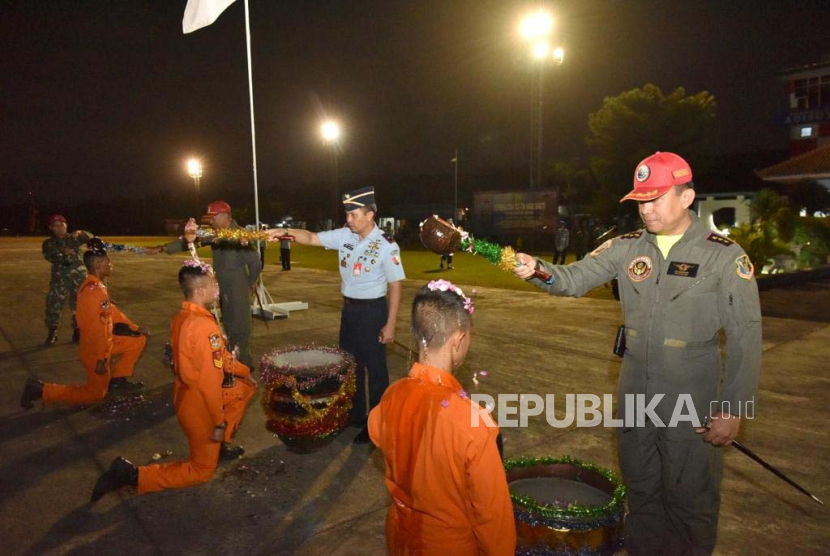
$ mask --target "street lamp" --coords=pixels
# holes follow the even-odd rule
[[[339,173],[338,154],[339,142],[341,135],[341,129],[338,122],[331,120],[325,120],[320,127],[320,133],[325,143],[330,147],[332,155],[334,172],[333,186],[334,192],[333,199],[332,226],[334,227],[340,211],[339,194]]]
[[[552,49],[549,40],[554,27],[552,15],[543,9],[527,15],[522,19],[519,29],[521,37],[530,44],[530,57],[534,65],[531,89],[531,145],[530,168],[530,187],[532,188],[541,183],[543,112],[543,79],[545,66],[552,61],[558,64],[562,64],[564,57],[564,50],[560,47]]]
[[[187,163],[188,173],[191,178],[193,178],[194,182],[197,207],[201,207],[200,196],[200,180],[203,174],[203,168],[200,159],[190,158]]]

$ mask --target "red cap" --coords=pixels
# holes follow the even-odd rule
[[[48,226],[50,226],[54,223],[57,222],[61,222],[66,223],[66,221],[65,217],[59,214],[54,214],[48,217]]]
[[[231,214],[231,208],[229,204],[224,201],[218,200],[220,201],[215,201],[209,204],[207,210],[207,214],[210,216],[223,213]]]
[[[619,201],[622,203],[627,200],[644,201],[651,201],[663,195],[674,186],[686,184],[692,181],[692,172],[688,163],[682,158],[674,153],[658,152],[639,162],[634,175],[634,189]]]

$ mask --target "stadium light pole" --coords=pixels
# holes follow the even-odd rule
[[[320,125],[320,130],[323,140],[330,148],[332,156],[334,172],[333,183],[333,200],[332,225],[334,229],[339,213],[339,164],[338,155],[339,143],[341,136],[341,129],[339,123],[333,120],[326,120]]]

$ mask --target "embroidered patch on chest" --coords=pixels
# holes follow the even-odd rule
[[[646,279],[651,275],[653,267],[652,260],[647,256],[638,256],[629,263],[627,274],[630,279],[635,282],[640,282]]]
[[[698,270],[700,265],[695,263],[677,262],[673,261],[669,263],[670,265],[667,274],[676,276],[693,278],[697,276]]]

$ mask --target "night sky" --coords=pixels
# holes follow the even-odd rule
[[[461,150],[461,178],[494,169],[526,167],[529,147],[529,76],[517,30],[519,20],[534,4],[505,0],[250,0],[260,188],[310,188],[331,178],[331,158],[317,134],[322,113],[339,119],[344,127],[340,180],[345,183],[451,173],[453,150]],[[238,0],[212,25],[187,36],[180,31],[185,1],[25,1],[3,3],[0,12],[2,51],[2,185],[6,202],[21,198],[31,189],[39,200],[68,203],[98,197],[137,196],[193,186],[183,164],[189,155],[203,158],[205,195],[225,196],[252,183],[243,3]],[[818,62],[830,51],[830,3],[814,1],[755,2],[731,0],[576,0],[550,4],[556,22],[554,42],[566,48],[565,64],[548,73],[545,96],[545,156],[551,158],[588,157],[584,141],[587,117],[607,97],[652,81],[666,92],[683,85],[690,93],[709,90],[718,99],[719,139],[712,152],[738,152],[787,147],[788,133],[774,116],[787,108],[784,85],[776,76],[782,69]]]

